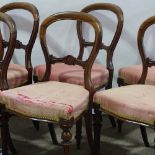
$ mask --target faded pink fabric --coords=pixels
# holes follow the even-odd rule
[[[9,88],[14,88],[23,84],[26,82],[27,82],[28,78],[28,73],[24,66],[16,64],[10,64],[8,69],[7,76],[7,77]]]
[[[119,117],[130,120],[140,122],[142,122],[150,125],[154,125],[155,121],[155,86],[149,85],[127,85],[129,86],[124,86],[117,88],[110,89],[102,91],[98,91],[94,96],[94,102],[100,104],[101,109],[102,109]]]
[[[120,68],[119,73],[119,78],[123,79],[125,83],[130,84],[137,84],[141,76],[142,72],[142,65],[133,65],[135,66],[123,67],[125,68]],[[145,83],[146,84],[155,85],[155,66],[153,66],[149,68],[148,71],[147,77]]]
[[[59,121],[61,119],[71,119],[72,117],[76,119],[77,117],[87,109],[89,98],[89,92],[82,86],[65,83],[53,81],[49,81],[49,82],[36,83],[36,84],[29,85],[7,90],[0,93],[0,102],[4,104],[5,104],[6,108],[7,109],[17,113],[23,115],[33,118],[44,119],[55,121]]]
[[[68,65],[61,63],[57,63],[53,65],[52,66],[52,70],[50,78],[50,80],[56,81],[60,81],[74,84],[83,85],[84,85],[84,74],[83,70],[80,66],[76,65],[74,66]],[[102,65],[98,64],[94,64],[92,68],[92,72],[91,77],[92,81],[96,88],[97,87],[107,83],[108,81],[109,74],[107,69]],[[46,66],[44,65],[39,65],[34,68],[34,75],[38,77],[39,80],[41,80],[44,74]]]

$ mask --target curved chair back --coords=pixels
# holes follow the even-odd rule
[[[2,90],[7,89],[8,89],[7,76],[7,70],[13,54],[15,46],[17,33],[16,30],[16,26],[12,18],[8,15],[0,12],[0,21],[4,23],[8,26],[10,32],[8,33],[10,34],[9,38],[8,47],[6,52],[3,58],[1,59],[0,64],[0,85],[2,89]],[[1,35],[0,41],[2,44],[2,37]],[[2,45],[0,49],[2,50],[3,53],[3,49]]]
[[[41,44],[44,54],[46,62],[46,71],[43,80],[48,80],[51,70],[51,64],[57,63],[58,62],[62,62],[69,65],[79,65],[83,67],[84,69],[84,85],[86,89],[93,92],[93,85],[91,81],[91,69],[95,59],[98,53],[102,38],[102,28],[98,20],[94,17],[93,16],[86,13],[71,12],[67,12],[65,13],[60,13],[50,16],[44,20],[42,24],[41,23],[40,34]],[[87,60],[84,61],[70,55],[66,56],[62,58],[57,58],[49,53],[46,41],[46,31],[48,27],[49,26],[60,20],[79,20],[83,22],[85,22],[91,25],[94,30],[95,34],[95,38],[93,43],[93,47],[91,52]]]
[[[104,11],[105,10],[110,11],[114,14],[116,15],[118,23],[117,24],[116,30],[114,34],[110,44],[108,45],[104,45],[106,44],[102,42],[100,46],[100,49],[104,49],[107,53],[106,66],[109,71],[109,80],[108,85],[109,88],[112,87],[113,71],[114,71],[113,62],[113,54],[115,49],[118,42],[119,41],[123,26],[124,19],[123,17],[123,13],[120,7],[114,4],[108,3],[96,3],[87,6],[80,11],[88,13],[99,10],[102,11],[100,10]],[[84,52],[84,48],[90,46],[94,45],[93,44],[92,42],[88,42],[83,38],[82,31],[82,22],[78,21],[77,24],[77,29],[78,35],[80,42],[80,46],[79,59],[82,59]]]
[[[148,70],[148,67],[155,66],[155,61],[154,61],[147,57],[145,52],[144,45],[144,39],[145,33],[148,28],[154,24],[155,24],[155,16],[151,16],[153,17],[150,17],[143,22],[140,27],[138,33],[137,37],[137,41],[138,47],[142,62],[143,68],[142,74],[140,79],[139,82],[140,83],[145,83],[146,78]]]
[[[31,13],[33,17],[33,26],[31,34],[29,40],[27,44],[24,44],[18,40],[17,39],[15,46],[16,44],[15,48],[19,49],[23,49],[25,52],[25,66],[28,72],[28,80],[27,84],[32,83],[32,72],[31,55],[32,49],[36,39],[38,31],[39,23],[39,13],[37,9],[33,4],[24,2],[16,2],[14,3],[10,3],[5,5],[0,8],[0,11],[5,13],[6,12],[16,9],[22,9]],[[4,47],[6,47],[8,46],[8,42],[4,41],[3,40]]]

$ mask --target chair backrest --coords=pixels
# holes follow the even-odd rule
[[[102,42],[100,46],[100,49],[104,49],[107,53],[106,65],[108,70],[109,70],[109,82],[112,82],[114,68],[113,65],[113,59],[112,61],[114,51],[118,42],[119,41],[123,26],[123,23],[124,21],[122,9],[118,6],[114,4],[108,3],[94,3],[96,4],[91,4],[82,9],[81,12],[85,12],[88,13],[99,10],[102,11],[100,10],[104,11],[105,10],[110,11],[114,14],[116,15],[118,23],[117,24],[116,30],[113,36],[111,43],[108,45],[106,45]],[[84,52],[84,48],[88,46],[93,46],[93,44],[92,42],[88,42],[83,38],[82,27],[82,23],[83,22],[79,21],[77,23],[77,30],[80,42],[80,46],[79,59],[82,59]]]
[[[16,9],[22,9],[31,13],[33,17],[34,21],[33,22],[33,26],[31,34],[29,40],[27,44],[24,44],[18,40],[17,40],[15,45],[17,46],[14,46],[18,49],[24,49],[25,53],[25,66],[28,72],[28,83],[31,83],[32,81],[32,72],[31,55],[32,49],[36,39],[38,31],[39,23],[39,13],[37,9],[34,5],[30,3],[20,2],[16,2],[14,3],[10,3],[5,5],[0,8],[0,11],[5,13],[6,12]],[[8,46],[8,42],[4,41],[3,42],[3,46],[6,47]]]
[[[144,84],[145,83],[146,75],[147,77],[148,67],[155,66],[155,61],[151,60],[151,58],[147,57],[146,53],[145,52],[144,43],[144,39],[145,33],[148,28],[154,24],[155,24],[155,16],[153,16],[148,18],[140,25],[137,37],[137,41],[138,47],[142,62],[143,68],[142,74],[140,79],[138,83]]]
[[[10,63],[15,47],[17,33],[16,30],[16,26],[12,18],[8,15],[0,12],[0,21],[7,25],[7,26],[9,29],[9,39],[8,46],[6,52],[4,56],[0,61],[0,86],[2,89],[3,90],[8,89],[7,77],[7,73],[8,67]],[[2,44],[2,37],[0,37],[1,42]],[[3,51],[3,48],[0,49]]]
[[[83,67],[84,69],[84,80],[85,88],[93,92],[94,90],[93,84],[92,84],[90,75],[91,73],[91,69],[95,59],[98,53],[99,49],[102,39],[102,28],[99,21],[94,17],[93,16],[86,13],[78,12],[63,12],[65,13],[60,13],[52,15],[45,19],[42,23],[40,29],[40,38],[41,44],[45,58],[46,62],[46,71],[44,76],[43,81],[48,79],[50,75],[51,68],[51,64],[58,63],[56,62],[61,62],[70,65],[79,65]],[[58,21],[62,21],[66,20],[79,20],[83,22],[85,22],[91,25],[94,30],[95,34],[94,42],[93,43],[93,47],[91,52],[87,60],[84,61],[72,56],[73,55],[68,55],[62,58],[57,58],[49,53],[46,41],[46,31],[49,25],[51,25],[56,22]]]

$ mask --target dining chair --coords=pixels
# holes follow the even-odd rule
[[[64,155],[69,155],[69,147],[72,135],[70,130],[75,122],[82,117],[85,117],[86,130],[88,141],[90,146],[91,154],[96,155],[96,151],[94,147],[92,132],[92,115],[91,113],[93,104],[92,106],[93,95],[95,90],[91,77],[91,72],[92,66],[95,60],[100,48],[99,49],[102,39],[102,28],[99,21],[94,17],[86,13],[78,12],[62,12],[50,16],[45,19],[42,23],[40,29],[40,39],[41,45],[45,59],[46,65],[46,69],[45,73],[43,77],[39,82],[29,85],[3,91],[0,94],[0,102],[5,105],[5,109],[2,116],[4,122],[0,122],[6,125],[1,128],[7,128],[8,120],[7,114],[11,113],[31,119],[42,121],[50,122],[58,124],[62,130],[61,138],[64,149]],[[76,57],[72,55],[67,55],[61,58],[56,57],[50,53],[46,40],[47,40],[47,34],[50,35],[47,31],[48,28],[53,26],[54,24],[58,22],[64,26],[64,22],[66,22],[71,20],[75,21],[79,20],[87,23],[91,26],[94,31],[94,40],[93,47],[90,54],[86,60],[81,60]],[[56,81],[50,81],[51,69],[57,63],[64,63],[67,65],[76,65],[84,69],[84,87],[79,85]],[[52,41],[48,40],[48,44],[52,45]],[[5,133],[1,133],[4,135],[5,135]]]
[[[147,64],[144,63],[144,61],[146,61],[145,57],[147,57],[145,53],[145,55],[140,51],[141,61],[142,59],[142,64],[129,66],[120,68],[118,72],[118,78],[117,80],[118,86],[123,86],[127,85],[138,84],[139,82],[144,84],[155,85],[155,77],[154,79],[155,73],[155,67],[153,66],[147,70],[148,73],[146,74],[146,70],[143,69],[148,67]],[[141,125],[140,124],[140,128],[142,136],[145,146],[149,147],[148,137],[147,139],[147,134],[145,126]],[[142,27],[148,27],[148,23],[146,21],[142,24],[144,24],[144,26],[139,28],[139,31],[143,31],[140,33],[145,33],[143,29],[145,28]],[[118,120],[118,127],[121,132],[122,129],[122,121]],[[143,39],[141,37],[143,36],[139,35],[137,37],[138,42],[139,44],[139,40]],[[141,45],[143,49],[139,49],[139,50],[144,50],[144,44]],[[145,31],[149,30],[147,29],[145,29]],[[143,41],[144,42],[145,42],[144,38]],[[148,59],[152,59],[150,58],[148,57]],[[143,79],[147,78],[146,79],[146,80]],[[150,24],[149,27],[151,26]],[[145,67],[143,66],[146,65]]]
[[[8,62],[6,58],[5,62],[6,60],[9,64],[9,66],[5,68],[1,68],[1,71],[4,77],[0,80],[1,84],[0,90],[10,89],[13,88],[29,84],[33,83],[32,82],[32,72],[31,55],[32,49],[35,42],[38,31],[39,23],[39,14],[37,9],[33,4],[29,3],[19,2],[14,2],[16,3],[12,3],[6,4],[0,7],[0,12],[7,13],[12,16],[10,13],[14,12],[14,10],[23,10],[28,12],[32,15],[33,19],[32,26],[32,32],[30,33],[30,37],[28,41],[25,43],[24,44],[20,41],[16,39],[15,44],[15,49],[13,50],[20,49],[22,50],[20,51],[18,50],[17,52],[22,52],[23,49],[25,53],[25,55],[24,53],[25,61],[25,65],[16,64],[9,60],[8,58]],[[9,47],[10,41],[8,41],[4,40],[5,36],[4,36],[0,33],[1,42],[1,46],[0,51],[1,49],[0,56],[0,60],[2,61],[5,54],[5,48]],[[15,152],[15,148],[13,146],[12,153]],[[10,133],[8,131],[8,137]],[[19,13],[18,16],[20,16]]]
[[[138,81],[138,84],[127,85],[120,87],[103,91],[97,92],[94,96],[94,102],[100,106],[100,109],[98,109],[98,116],[100,116],[100,110],[105,112],[110,115],[114,116],[120,120],[138,124],[141,126],[150,126],[154,128],[155,126],[155,113],[154,102],[155,102],[154,98],[155,86],[151,85],[147,83],[144,85],[148,76],[149,76],[150,69],[155,66],[155,61],[150,59],[147,55],[144,48],[144,39],[145,33],[148,29],[149,27],[154,25],[155,23],[155,16],[152,16],[145,20],[141,25],[139,29],[138,34],[137,41],[138,47],[142,61],[142,72]],[[97,146],[99,150],[99,140],[100,134],[99,132],[95,132],[96,148]],[[101,126],[96,126],[96,127],[95,131],[99,131],[102,129],[97,129]]]
[[[103,40],[100,46],[99,45],[100,51],[103,50],[102,52],[106,52],[106,65],[99,64],[95,63],[93,64],[91,77],[94,84],[97,90],[99,90],[103,88],[107,89],[112,88],[112,82],[114,69],[113,64],[113,54],[120,37],[122,31],[123,25],[123,13],[120,7],[114,4],[108,3],[96,3],[89,5],[82,9],[81,12],[89,13],[89,14],[94,12],[101,11],[104,13],[104,11],[108,11],[115,15],[117,19],[117,22],[112,24],[116,25],[116,29],[112,37],[111,42],[107,45],[106,45]],[[53,66],[50,77],[50,80],[55,81],[59,81],[80,85],[84,85],[84,80],[83,71],[82,67],[81,69],[77,66],[69,66],[65,64],[59,63]],[[94,43],[85,38],[84,34],[85,28],[82,22],[78,20],[77,25],[77,30],[79,38],[80,44],[80,49],[78,57],[79,60],[83,60],[86,50],[84,50],[88,47],[92,47]],[[46,66],[45,64],[41,64],[34,67],[34,81],[36,82],[42,78],[45,72]],[[77,142],[77,146],[78,150],[80,148],[82,124],[82,119],[79,119],[76,126],[76,135],[75,137]],[[115,121],[113,117],[109,116],[113,127],[115,127],[116,126]],[[101,17],[104,15],[99,13]],[[96,14],[95,16],[99,19]],[[104,20],[103,16],[102,20]],[[102,23],[101,19],[100,21]]]
[[[7,48],[5,51],[5,56],[4,58],[2,53],[3,51],[3,43],[2,36],[0,33],[0,53],[1,57],[0,62],[0,86],[1,90],[9,89],[8,88],[8,83],[6,79],[7,75],[7,73],[12,56],[14,51],[16,40],[17,32],[16,30],[16,26],[12,18],[8,15],[1,12],[0,13],[0,22],[4,24],[4,25],[8,27],[7,31],[9,35],[8,47]],[[1,131],[2,135],[1,139],[5,138],[7,140],[1,145],[4,150],[2,148],[2,155],[5,148],[3,146],[9,147],[10,151],[13,153],[17,152],[16,151],[14,146],[10,137],[9,130],[10,129],[5,130],[4,132],[3,128]],[[0,108],[0,112],[2,115],[2,109],[5,107],[3,106],[5,105],[1,104]],[[1,119],[0,120],[3,121],[2,117],[0,116]],[[2,127],[2,123],[0,123],[1,127]],[[6,133],[6,134],[2,134],[4,133]],[[7,141],[8,143],[5,142]],[[0,31],[1,32],[1,29]]]

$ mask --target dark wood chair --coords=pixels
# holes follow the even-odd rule
[[[117,81],[119,86],[131,85],[140,83],[152,85],[155,85],[155,77],[154,79],[155,73],[155,67],[153,66],[150,68],[148,68],[148,64],[144,62],[146,61],[150,61],[152,59],[148,57],[147,56],[148,55],[144,53],[144,44],[145,42],[143,38],[146,30],[151,26],[146,20],[140,27],[139,29],[139,33],[137,37],[138,44],[139,48],[140,56],[141,56],[142,64],[129,66],[120,68],[118,73],[118,77]],[[142,136],[145,146],[149,147],[148,137],[147,139],[147,134],[145,126],[141,125],[140,124],[140,128]],[[122,121],[118,120],[118,125],[120,132],[122,128]],[[148,58],[146,60],[146,56]],[[141,35],[142,33],[143,35],[143,36]],[[148,73],[145,72],[147,71]],[[146,81],[145,79],[146,77]]]
[[[4,62],[6,63],[7,61],[8,65],[7,64],[6,67],[1,68],[1,70],[3,78],[1,78],[1,85],[0,89],[3,90],[17,87],[30,84],[32,83],[32,72],[31,55],[32,49],[35,42],[38,31],[39,23],[39,14],[37,8],[33,5],[29,3],[19,2],[15,2],[17,3],[10,3],[5,5],[0,8],[0,12],[7,13],[13,12],[13,10],[20,9],[27,11],[32,14],[33,19],[32,26],[32,32],[30,33],[30,37],[27,43],[23,44],[21,41],[17,40],[15,42],[15,49],[20,49],[24,50],[25,62],[25,66],[23,65],[17,64],[10,62],[10,60],[5,58]],[[5,55],[5,48],[8,48],[10,45],[10,41],[5,41],[3,36],[0,33],[1,42],[1,46],[0,51],[1,49],[0,58],[3,64],[3,59]],[[15,151],[15,149],[11,149],[13,150],[14,153]]]
[[[16,38],[17,34],[16,30],[16,26],[12,18],[8,15],[1,12],[0,13],[0,21],[4,23],[3,24],[7,25],[9,34],[9,43],[5,53],[6,53],[4,58],[3,53],[3,44],[2,35],[0,35],[0,56],[1,54],[0,67],[0,86],[1,90],[5,90],[9,88],[8,86],[7,77],[7,73],[12,56],[15,48]],[[9,129],[7,129],[4,131],[5,126],[3,129],[1,129],[2,136],[1,139],[6,139],[6,141],[5,140],[3,144],[2,142],[2,147],[4,150],[2,149],[2,154],[5,152],[3,152],[6,148],[6,147],[10,147],[9,148],[12,153],[15,153],[16,151],[13,145],[11,138],[10,139]],[[4,105],[2,104],[1,103],[0,110],[1,115],[4,108]],[[0,117],[0,120],[3,121],[2,117]],[[1,122],[1,126],[2,128],[2,124]],[[8,143],[6,143],[7,140]],[[5,147],[3,147],[4,145]],[[3,134],[4,133],[6,134]]]
[[[40,28],[40,38],[41,44],[45,58],[46,62],[46,70],[44,75],[40,82],[33,84],[12,89],[1,92],[0,97],[1,103],[5,105],[5,109],[2,116],[3,120],[2,125],[2,130],[5,131],[8,126],[8,113],[11,113],[31,119],[36,119],[40,121],[45,121],[59,124],[60,128],[62,128],[62,134],[61,136],[62,140],[62,144],[64,147],[64,155],[69,155],[69,147],[72,136],[70,129],[72,128],[73,124],[77,122],[81,117],[85,117],[86,131],[88,140],[92,154],[96,155],[96,151],[94,145],[92,134],[92,115],[91,113],[92,109],[93,95],[96,90],[91,79],[91,72],[92,66],[95,60],[100,48],[99,49],[102,39],[102,28],[99,21],[94,17],[86,13],[78,12],[65,12],[63,13],[58,13],[50,16],[43,21]],[[81,60],[71,55],[68,55],[62,58],[57,58],[49,52],[48,47],[46,40],[47,28],[52,27],[57,21],[63,25],[64,20],[72,20],[76,21],[79,20],[87,23],[91,26],[94,31],[95,36],[93,46],[89,56],[86,60]],[[84,80],[84,87],[78,85],[55,81],[50,81],[51,70],[56,63],[64,63],[67,65],[74,65],[83,68]],[[2,137],[4,138],[5,133],[2,133]],[[7,139],[3,139],[3,144],[5,140]],[[5,148],[5,154],[7,151]]]
[[[100,110],[104,111],[108,114],[117,118],[120,120],[125,121],[136,123],[144,127],[144,125],[147,126],[155,127],[155,115],[154,102],[155,102],[154,98],[155,86],[146,84],[144,86],[145,80],[146,82],[149,75],[150,69],[155,66],[155,61],[151,60],[147,55],[145,52],[144,47],[144,38],[146,30],[151,26],[155,24],[155,16],[152,16],[144,21],[139,28],[137,40],[139,50],[142,61],[142,69],[141,74],[137,82],[138,84],[127,85],[109,90],[98,92],[94,95],[94,102],[100,106]],[[99,143],[99,137],[100,133],[99,132],[95,132],[96,142],[96,147],[98,147]],[[100,129],[97,130],[98,127],[96,125],[96,131],[100,131]],[[98,116],[100,115],[100,111],[99,110],[98,112]]]
[[[93,64],[92,73],[92,80],[97,90],[104,88],[108,89],[113,87],[112,86],[113,74],[114,70],[113,63],[113,54],[120,37],[122,31],[123,25],[123,13],[121,9],[121,8],[116,5],[109,3],[97,3],[87,6],[81,10],[82,11],[80,12],[91,13],[99,11],[104,11],[106,10],[111,12],[117,17],[116,30],[110,43],[107,45],[102,41],[101,45],[99,46],[100,50],[103,50],[107,55],[106,62],[106,66],[99,64],[95,63]],[[77,66],[68,66],[65,64],[60,63],[53,66],[53,70],[51,71],[50,80],[55,81],[60,81],[74,84],[83,85],[84,85],[84,80],[83,71],[82,67],[81,69]],[[79,60],[83,60],[83,56],[86,48],[88,47],[92,47],[93,46],[93,42],[87,41],[83,34],[84,34],[84,30],[81,25],[83,25],[81,21],[77,21],[77,30],[79,38],[80,45],[80,49],[78,57]],[[34,81],[36,82],[42,78],[45,72],[46,66],[44,63],[43,65],[39,65],[35,67],[34,68]],[[81,131],[82,125],[82,120],[79,120],[76,127],[76,132],[77,148],[80,148]],[[113,117],[109,116],[113,127],[115,127],[115,121]],[[101,17],[104,14],[100,14]],[[102,19],[104,20],[104,16]],[[51,125],[53,124],[49,124],[49,126]]]

